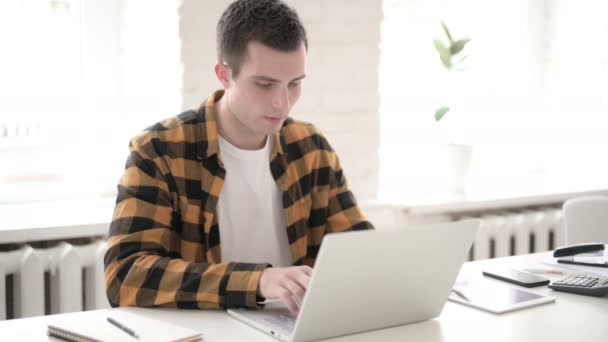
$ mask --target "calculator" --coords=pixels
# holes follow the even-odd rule
[[[608,294],[608,278],[604,278],[590,275],[573,275],[551,283],[547,286],[554,290],[568,292],[585,295],[596,296],[602,296]]]

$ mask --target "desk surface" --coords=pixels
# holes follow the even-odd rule
[[[448,341],[514,341],[518,342],[535,341],[603,341],[608,341],[608,296],[600,298],[590,297],[566,293],[554,292],[545,286],[530,290],[538,293],[551,295],[557,298],[555,303],[543,305],[499,315],[489,313],[452,302],[447,302],[440,316],[432,320],[364,333],[335,338],[327,341],[346,341],[427,341],[431,342]],[[69,315],[95,315],[116,310],[122,310],[166,321],[200,331],[206,341],[263,341],[274,342],[279,341],[230,317],[224,311],[207,311],[148,308],[117,308],[59,315],[44,316],[0,322],[0,340],[8,339],[34,341],[59,341],[46,336],[46,325],[56,319],[64,319]],[[549,252],[530,255],[502,258],[466,263],[461,271],[461,276],[472,277],[481,276],[480,270],[485,266],[503,265],[519,269],[534,268],[550,268],[540,262],[550,256]],[[562,275],[543,275],[553,279],[562,278]]]

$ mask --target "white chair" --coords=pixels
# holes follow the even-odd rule
[[[563,206],[565,229],[565,245],[580,243],[591,242],[599,242],[608,243],[608,196],[589,196],[570,199],[565,202]]]

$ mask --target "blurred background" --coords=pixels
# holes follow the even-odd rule
[[[308,75],[302,99],[291,114],[298,119],[313,122],[328,136],[341,158],[351,185],[360,201],[415,205],[475,199],[487,199],[601,189],[607,186],[608,160],[604,158],[608,123],[608,22],[602,16],[608,9],[606,1],[533,1],[417,0],[351,1],[287,1],[295,7],[307,26],[310,42]],[[129,138],[159,120],[198,106],[212,90],[220,87],[213,74],[215,58],[215,23],[229,1],[57,0],[3,0],[0,9],[0,203],[6,204],[113,196],[124,165]],[[467,37],[465,70],[446,71],[433,44],[435,38],[445,38],[440,22],[447,24],[454,37]],[[447,105],[451,109],[439,123],[433,117],[436,107]]]
[[[338,153],[350,185],[365,212],[377,228],[476,217],[483,221],[469,256],[469,260],[546,251],[569,242],[586,242],[567,237],[561,206],[572,197],[608,194],[608,114],[608,2],[599,0],[457,0],[287,0],[298,12],[307,29],[309,41],[307,76],[302,97],[291,116],[317,125]],[[216,62],[215,25],[230,0],[1,0],[0,5],[0,251],[0,320],[106,307],[102,260],[118,182],[124,168],[130,138],[158,121],[198,107],[220,84],[212,72]],[[601,232],[603,225],[583,224]],[[446,114],[437,122],[437,112]]]

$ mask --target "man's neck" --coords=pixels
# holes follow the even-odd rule
[[[257,150],[263,148],[265,144],[267,136],[260,136],[255,134],[241,123],[234,115],[231,111],[228,105],[227,94],[225,94],[215,104],[216,117],[219,135],[233,145],[244,150]]]

